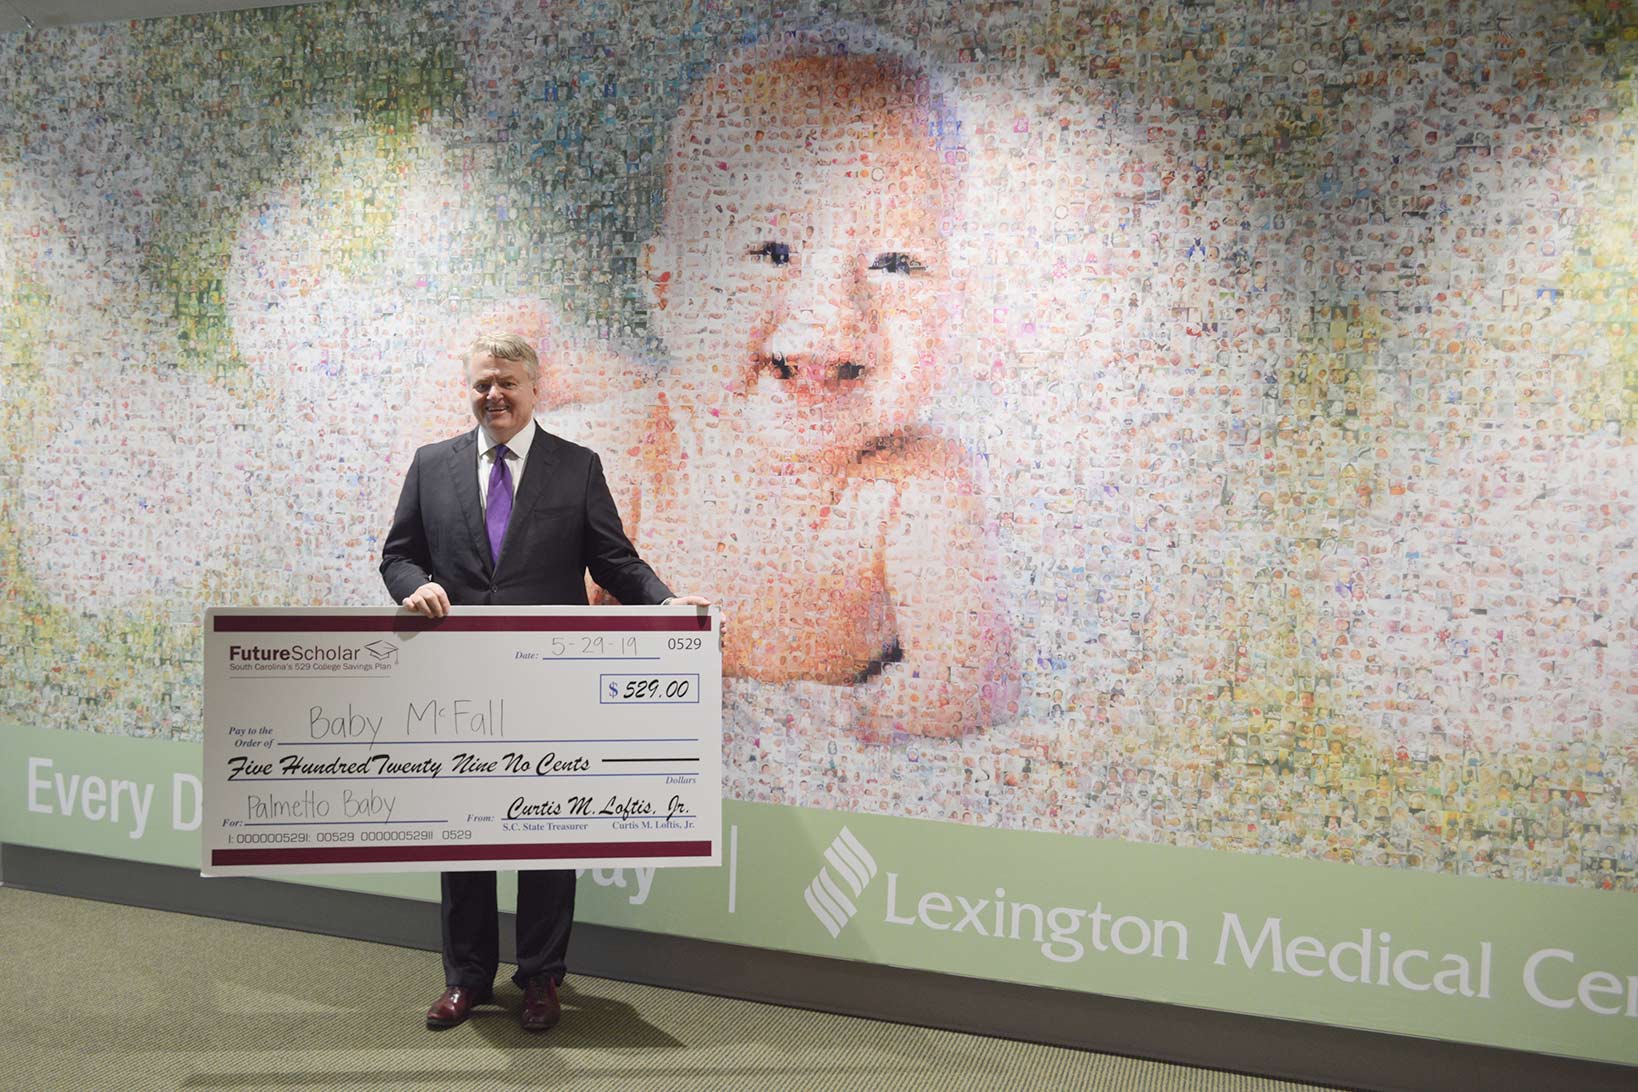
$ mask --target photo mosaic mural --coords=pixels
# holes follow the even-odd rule
[[[0,39],[0,603],[5,716],[20,725],[191,739],[200,728],[200,616],[205,605],[384,605],[379,547],[413,449],[467,427],[457,351],[481,329],[522,332],[541,348],[545,427],[601,452],[632,539],[675,589],[712,596],[726,610],[725,793],[737,799],[1598,888],[1638,887],[1638,511],[1638,19],[1627,5],[1463,0],[1453,3],[543,3],[330,4],[16,34]]]

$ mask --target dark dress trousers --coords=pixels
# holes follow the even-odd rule
[[[491,556],[479,486],[480,435],[477,430],[418,449],[408,473],[384,546],[380,570],[390,595],[400,603],[428,580],[442,585],[452,605],[586,605],[585,572],[623,604],[656,604],[674,594],[639,556],[625,534],[596,453],[531,425],[535,431],[497,564]],[[442,929],[446,984],[488,992],[499,964],[495,872],[445,872],[442,876]],[[573,914],[575,877],[573,870],[535,870],[519,872],[517,927],[518,984],[544,972],[561,983]]]

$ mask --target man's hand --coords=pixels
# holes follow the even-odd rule
[[[712,605],[712,601],[706,597],[693,595],[675,596],[667,599],[663,605],[683,605],[701,607],[708,607]]]
[[[692,595],[676,596],[667,599],[660,605],[682,605],[700,607],[711,607],[712,601],[707,597]],[[719,645],[726,633],[728,626],[726,617],[719,617],[718,628]]]
[[[448,614],[451,605],[444,588],[436,582],[426,582],[402,601],[405,608],[427,617],[436,619],[444,617]]]

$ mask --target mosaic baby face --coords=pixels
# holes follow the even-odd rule
[[[870,58],[801,58],[714,75],[684,108],[676,123],[667,173],[667,207],[662,232],[648,252],[657,328],[672,353],[677,385],[714,412],[742,414],[797,450],[865,445],[907,424],[924,405],[943,368],[959,298],[947,235],[957,195],[957,182],[929,135],[931,118],[909,77]]]

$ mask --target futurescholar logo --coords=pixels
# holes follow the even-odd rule
[[[398,666],[398,644],[383,637],[362,646],[315,644],[272,645],[231,643],[228,650],[228,670],[234,672],[262,672],[285,673],[302,672],[352,675],[375,672],[389,672]]]
[[[363,647],[377,663],[385,663],[397,664],[398,646],[394,642],[384,639],[379,639],[368,644]]]

